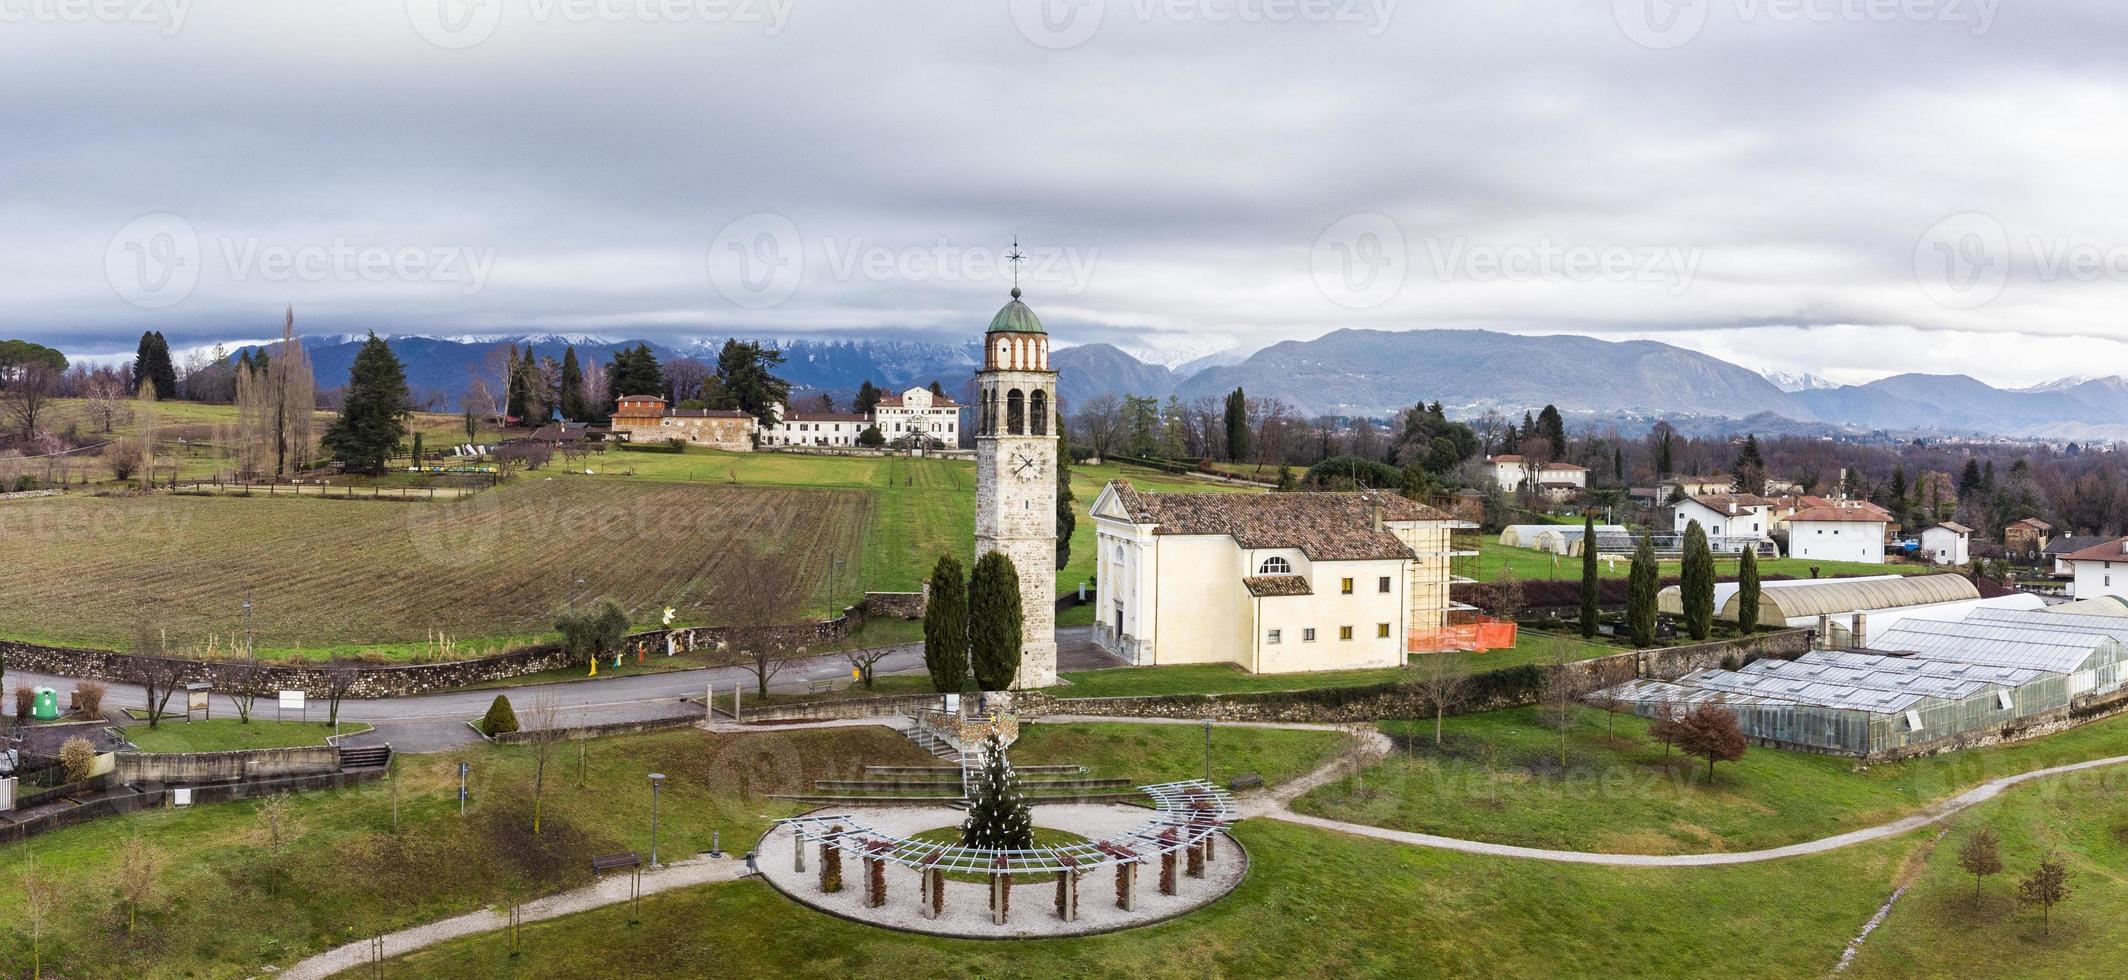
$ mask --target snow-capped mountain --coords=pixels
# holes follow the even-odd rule
[[[2091,381],[2104,379],[2097,377],[2078,374],[2067,376],[2050,381],[2014,390],[2033,393],[2057,391],[2062,391],[2074,388]]]
[[[1791,393],[1803,391],[1833,389],[1841,386],[1837,384],[1808,373],[1796,373],[1768,370],[1759,372],[1767,380],[1783,391]]]

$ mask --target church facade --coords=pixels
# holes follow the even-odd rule
[[[995,551],[1007,555],[1017,571],[1022,602],[1022,654],[1014,688],[1050,687],[1057,681],[1055,628],[1056,514],[1059,439],[1056,402],[1057,373],[1050,368],[1048,338],[1037,316],[1020,300],[1021,290],[1014,286],[1011,300],[994,316],[984,336],[984,365],[977,374],[976,451],[977,474],[976,557]]]

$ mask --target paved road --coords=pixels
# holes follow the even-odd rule
[[[728,666],[598,678],[496,689],[476,689],[383,699],[349,699],[342,704],[341,719],[375,725],[376,732],[349,740],[349,744],[390,744],[403,753],[438,751],[479,741],[465,722],[482,716],[497,693],[508,693],[520,717],[543,701],[557,707],[562,725],[643,720],[698,713],[701,706],[681,703],[683,698],[699,699],[713,685],[722,704],[734,688],[743,685],[742,706],[757,688],[752,673],[742,666]],[[825,654],[792,663],[772,679],[771,692],[802,693],[814,679],[849,678],[850,664],[842,654]],[[874,668],[878,676],[924,673],[921,644],[896,645]],[[111,707],[143,707],[146,693],[137,685],[113,683],[105,701]],[[6,683],[48,684],[65,691],[76,680],[10,670]],[[1060,647],[1089,648],[1090,626],[1059,629]],[[219,696],[214,699],[213,713],[234,717],[234,704]],[[262,698],[253,709],[267,718],[276,716],[272,699]],[[325,706],[314,698],[308,717],[322,720]],[[1073,665],[1073,670],[1102,664],[1089,662]]]

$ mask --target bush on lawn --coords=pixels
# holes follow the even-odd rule
[[[512,706],[506,695],[497,695],[493,701],[481,723],[481,732],[491,738],[500,735],[520,731],[520,726]]]
[[[87,739],[77,736],[66,740],[61,747],[59,758],[65,781],[70,784],[85,781],[91,778],[97,757],[94,747]]]
[[[93,681],[83,681],[76,686],[76,695],[81,709],[91,721],[101,717],[101,703],[107,692],[106,685]]]

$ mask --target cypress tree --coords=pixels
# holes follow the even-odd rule
[[[1227,396],[1224,407],[1224,423],[1227,442],[1228,459],[1234,461],[1247,460],[1249,447],[1249,433],[1245,395],[1243,389],[1237,388]]]
[[[1759,574],[1756,564],[1755,548],[1747,547],[1741,555],[1738,579],[1739,588],[1737,593],[1739,630],[1747,635],[1757,628],[1761,592]]]
[[[580,363],[572,345],[566,348],[560,371],[559,382],[561,389],[558,400],[562,417],[567,421],[582,421],[589,416],[582,399],[583,377]]]
[[[944,693],[957,693],[963,690],[968,673],[969,609],[966,584],[960,564],[950,555],[940,557],[933,569],[924,617],[924,660],[935,690]]]
[[[1060,453],[1058,459],[1055,513],[1056,517],[1056,568],[1061,570],[1067,565],[1070,553],[1070,538],[1076,528],[1075,497],[1070,485],[1070,462],[1068,454]],[[1060,412],[1054,431],[1062,432],[1062,418]]]
[[[341,413],[327,431],[321,445],[352,470],[382,475],[386,459],[395,452],[403,438],[413,409],[402,365],[383,339],[371,332],[353,363]]]
[[[1646,647],[1654,645],[1660,570],[1654,552],[1651,535],[1644,532],[1636,546],[1630,570],[1628,598],[1628,623],[1636,647]]]
[[[1684,539],[1680,589],[1687,630],[1693,641],[1705,640],[1711,632],[1714,582],[1713,563],[1706,533],[1697,520],[1689,522]]]
[[[1020,791],[999,734],[994,728],[986,738],[984,767],[974,798],[962,827],[961,845],[965,847],[1027,850],[1034,846],[1030,809]]]
[[[986,691],[1006,690],[1010,687],[1019,666],[1023,636],[1022,606],[1018,576],[1013,562],[1001,552],[993,551],[982,556],[975,565],[970,579],[968,628],[971,665],[980,688]]]
[[[507,371],[505,410],[505,416],[522,420],[526,413],[527,388],[523,366],[525,362],[530,360],[529,344],[526,357],[521,360],[513,343],[509,348],[509,357]]]
[[[1592,512],[1585,514],[1583,540],[1580,625],[1581,636],[1592,639],[1596,634],[1600,612],[1599,600],[1596,532]]]

